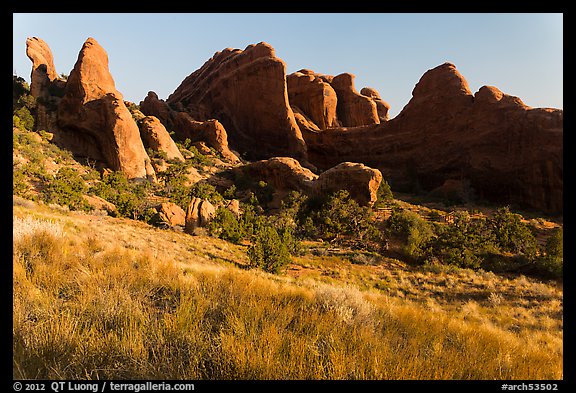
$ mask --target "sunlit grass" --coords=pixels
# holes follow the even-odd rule
[[[326,283],[316,275],[298,277],[280,276],[240,268],[246,262],[241,248],[217,239],[190,236],[152,229],[144,224],[108,218],[93,219],[87,216],[45,211],[36,213],[33,221],[27,218],[32,211],[20,206],[15,210],[15,231],[23,234],[14,237],[13,378],[72,379],[513,379],[562,379],[561,290],[523,278],[509,279],[490,274],[465,270],[454,273],[413,272],[342,263],[339,276],[333,275]],[[315,259],[309,263],[310,271],[331,271],[337,268],[335,259]],[[464,297],[465,289],[485,291],[474,299]],[[390,292],[377,288],[373,284],[386,280]],[[34,229],[16,229],[22,224]]]

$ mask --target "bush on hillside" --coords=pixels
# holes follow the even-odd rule
[[[48,180],[45,188],[42,192],[42,199],[48,203],[53,203],[64,206],[68,206],[72,210],[80,210],[89,211],[90,207],[83,197],[87,190],[86,184],[77,170],[71,167],[62,167],[53,178]]]
[[[377,199],[374,205],[375,208],[383,207],[387,205],[389,202],[393,201],[394,197],[391,189],[389,185],[383,178],[377,191]]]
[[[145,199],[150,183],[146,182],[137,182],[129,181],[124,173],[119,172],[111,172],[104,174],[101,181],[90,189],[90,192],[114,204],[120,216],[134,219],[138,219],[145,211],[147,207],[145,203]]]
[[[402,252],[411,259],[419,259],[424,255],[428,242],[434,234],[434,229],[432,225],[424,220],[416,213],[408,210],[398,209],[394,209],[391,216],[387,222],[387,230],[390,235],[400,239],[403,243]]]
[[[352,237],[360,242],[371,240],[378,236],[379,232],[373,225],[371,210],[366,207],[359,206],[357,202],[351,198],[348,191],[344,190],[340,190],[324,198],[318,199],[309,198],[299,213],[300,225],[301,234],[312,239],[319,238],[330,241],[337,241],[344,236]]]
[[[466,268],[479,268],[483,261],[483,254],[494,251],[494,236],[489,225],[485,219],[472,219],[467,212],[456,212],[453,216],[453,222],[449,224],[437,226],[436,234],[429,239],[426,244],[425,258],[427,262],[439,261],[445,264]]]
[[[289,249],[286,244],[286,239],[280,236],[275,228],[271,225],[265,225],[257,229],[253,237],[253,242],[247,252],[251,266],[260,268],[271,273],[280,273],[291,261]]]

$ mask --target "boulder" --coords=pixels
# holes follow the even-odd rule
[[[240,207],[240,201],[236,199],[231,199],[226,205],[226,209],[227,209],[231,212],[238,218],[242,215],[242,211]]]
[[[276,195],[278,193],[280,199],[290,191],[298,191],[311,196],[326,195],[339,190],[345,190],[349,191],[351,198],[364,206],[370,206],[377,200],[377,191],[382,180],[382,175],[380,171],[361,164],[348,162],[340,164],[318,176],[306,168],[302,167],[297,160],[287,157],[273,157],[273,158],[252,163],[232,169],[233,171],[247,176],[256,181],[264,181],[273,187]]]
[[[157,207],[156,207],[160,221],[165,224],[171,227],[180,226],[185,226],[186,220],[186,214],[183,209],[174,203],[170,202],[166,202]]]
[[[197,228],[205,227],[212,219],[215,215],[216,211],[215,207],[207,200],[194,197],[191,201],[187,209],[186,214],[185,223],[185,227],[184,231],[189,234],[195,234]]]
[[[314,183],[313,193],[317,195],[324,195],[332,193],[339,190],[347,190],[352,198],[360,205],[367,206],[371,206],[376,202],[378,189],[383,178],[381,173],[378,169],[374,169],[360,163],[344,162],[324,172],[318,177]]]
[[[106,211],[109,215],[116,216],[117,214],[117,209],[115,205],[111,203],[100,197],[92,195],[83,195],[84,200],[88,203],[93,210],[97,210]]]
[[[227,131],[229,143],[249,159],[263,159],[275,156],[292,156],[307,164],[306,147],[288,100],[285,63],[275,55],[275,50],[268,44],[263,42],[255,45],[250,45],[243,50],[228,48],[216,53],[201,68],[189,75],[167,99],[169,106],[181,104],[192,118],[199,121],[217,119]]]
[[[152,150],[162,152],[166,154],[168,160],[177,160],[183,162],[184,158],[176,145],[162,123],[155,116],[146,116],[138,123],[141,137],[145,147],[152,149]]]
[[[311,191],[313,182],[318,176],[306,168],[302,167],[296,159],[289,157],[274,157],[267,160],[262,160],[250,163],[239,167],[233,168],[233,172],[241,174],[249,177],[255,181],[264,181],[270,185],[276,190],[294,190],[308,193]]]
[[[103,159],[111,169],[124,172],[128,178],[155,180],[155,174],[141,139],[139,129],[123,101],[121,93],[116,90],[113,78],[108,69],[108,57],[105,51],[94,38],[88,38],[81,49],[76,63],[68,79],[64,95],[58,107],[58,125],[69,135],[69,146],[73,152],[98,160]]]

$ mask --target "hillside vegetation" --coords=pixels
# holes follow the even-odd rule
[[[244,247],[210,237],[193,237],[177,232],[161,230],[130,220],[65,212],[14,199],[14,378],[75,379],[118,378],[199,379],[366,379],[562,379],[562,288],[520,276],[515,278],[468,270],[438,273],[410,268],[404,264],[371,266],[353,264],[340,258],[305,255],[297,260],[286,275],[280,276],[242,268],[247,263]]]

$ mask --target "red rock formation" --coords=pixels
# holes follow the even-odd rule
[[[36,98],[48,96],[48,89],[51,83],[52,82],[59,79],[54,64],[52,52],[46,42],[37,37],[32,37],[26,39],[26,53],[28,57],[33,63],[31,75],[30,94]]]
[[[439,187],[448,179],[468,180],[476,195],[487,200],[530,207],[550,212],[561,212],[563,208],[563,110],[527,107],[518,98],[509,96],[492,87],[483,87],[473,96],[466,81],[452,63],[446,63],[426,72],[415,87],[410,101],[398,116],[383,124],[343,129],[330,129],[319,132],[303,130],[311,162],[322,168],[328,168],[344,161],[361,162],[371,167],[380,169],[393,188],[400,190],[418,188],[429,190]]]
[[[295,190],[308,193],[312,190],[312,183],[318,176],[306,168],[302,167],[297,160],[289,157],[274,157],[267,160],[256,161],[240,167],[234,168],[233,171],[246,175],[253,179],[258,181],[262,180],[279,190]]]
[[[360,163],[343,162],[321,174],[314,183],[314,193],[324,195],[332,193],[339,190],[346,190],[350,193],[350,197],[361,205],[366,205],[371,206],[376,202],[378,189],[383,178],[380,171],[369,167]]]
[[[264,181],[269,184],[282,196],[293,190],[302,192],[309,195],[325,195],[340,190],[347,190],[352,198],[362,205],[372,205],[377,199],[377,191],[382,180],[382,175],[380,171],[358,163],[344,162],[330,169],[318,176],[306,168],[303,168],[297,160],[287,157],[274,157],[270,159],[255,162],[233,169],[238,173],[244,174],[257,181]]]
[[[290,105],[298,107],[302,113],[306,115],[318,128],[323,129],[338,126],[336,114],[337,100],[336,93],[332,87],[318,76],[309,70],[301,70],[287,76],[286,78]]]
[[[185,226],[185,222],[186,214],[182,208],[175,204],[171,202],[166,202],[157,207],[158,212],[158,216],[161,222],[171,227],[180,226]]]
[[[108,57],[105,51],[94,38],[88,38],[79,54],[78,59],[68,79],[64,96],[58,108],[58,124],[65,133],[72,151],[90,156],[95,159],[104,159],[113,170],[122,171],[130,178],[142,178],[155,179],[155,174],[140,138],[139,129],[125,105],[121,93],[116,90],[113,78],[108,69]]]
[[[196,121],[187,113],[174,110],[164,101],[159,99],[155,92],[149,92],[147,96],[140,104],[140,109],[144,114],[157,117],[168,129],[174,131],[177,140],[182,140],[189,139],[193,142],[204,142],[222,155],[222,157],[233,163],[239,162],[239,157],[229,149],[227,132],[222,124],[213,118],[205,121]]]
[[[162,123],[155,116],[146,116],[138,123],[140,130],[140,134],[145,147],[150,148],[155,151],[160,151],[165,153],[168,160],[174,159],[183,162],[184,158]]]
[[[148,116],[154,116],[160,120],[168,130],[172,130],[171,114],[172,110],[164,100],[159,99],[156,93],[150,90],[144,100],[140,102],[140,111],[144,114]]]
[[[230,144],[239,152],[246,153],[250,159],[266,158],[277,155],[292,155],[307,164],[306,148],[288,101],[284,62],[275,56],[274,48],[265,43],[259,43],[242,50],[229,48],[217,53],[199,69],[187,77],[168,99],[167,103],[171,105],[182,104],[194,120],[218,119],[224,126],[228,134]]]
[[[350,127],[360,126],[380,123],[377,110],[376,103],[370,98],[360,94],[355,90],[354,83],[355,75],[348,73],[343,73],[333,78],[330,84],[336,92],[338,101],[337,108],[337,115],[343,126]]]
[[[55,112],[49,109],[57,106],[60,100],[59,94],[63,92],[66,81],[60,79],[55,69],[52,53],[47,43],[41,39],[36,37],[26,39],[26,53],[32,63],[30,94],[37,99],[35,115],[35,130],[54,131],[57,127],[57,118]]]
[[[198,198],[192,198],[186,212],[185,223],[185,227],[184,231],[189,234],[195,235],[197,228],[204,227],[210,222],[215,215],[216,210],[214,206],[207,200]]]
[[[223,126],[218,120],[212,119],[205,121],[194,121],[187,112],[180,112],[172,111],[172,117],[173,129],[177,137],[181,140],[190,139],[192,143],[202,141],[220,153],[224,158],[233,163],[239,162],[238,157],[228,148],[228,142],[227,133]]]
[[[376,105],[378,116],[381,122],[389,120],[389,116],[388,111],[389,113],[390,106],[387,102],[383,100],[377,90],[373,88],[365,87],[361,89],[360,94],[372,98]]]

